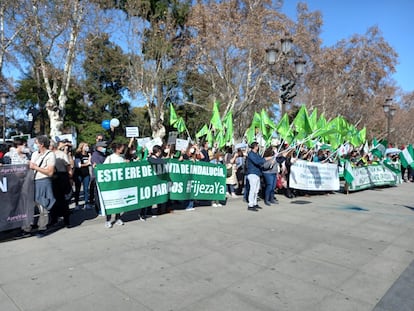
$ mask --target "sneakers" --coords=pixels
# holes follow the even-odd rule
[[[222,207],[223,205],[219,203],[218,202],[217,207]]]
[[[121,219],[117,219],[115,223],[115,224],[120,226],[124,225],[124,223]]]
[[[105,222],[105,228],[112,228],[112,223],[110,221],[106,221],[108,222]]]
[[[213,203],[212,206],[213,207],[218,207],[218,204],[217,203]]]
[[[234,192],[233,194],[232,192],[231,197],[236,198],[237,196]]]
[[[190,207],[185,209],[187,211],[193,211],[196,209],[194,207]]]
[[[151,218],[157,218],[157,215],[152,215]]]
[[[75,210],[78,211],[82,209],[82,208],[80,205],[76,205]]]
[[[259,210],[255,207],[248,207],[248,211],[253,211],[257,212]]]
[[[146,220],[144,217],[140,216],[139,219],[140,221],[145,222]]]

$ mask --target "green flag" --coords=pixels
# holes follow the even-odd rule
[[[295,126],[296,132],[300,133],[301,138],[308,136],[307,135],[312,133],[312,129],[309,120],[307,111],[305,105],[302,105],[293,121],[293,123]]]
[[[250,144],[255,141],[255,135],[256,133],[255,128],[252,123],[252,125],[246,130],[246,133],[245,134],[248,144]]]
[[[173,126],[176,128],[179,133],[184,132],[186,130],[186,126],[183,118],[181,117],[180,116]]]
[[[412,145],[410,144],[401,151],[399,155],[401,161],[401,165],[405,168],[406,168],[409,166],[413,167],[414,169],[414,153]]]
[[[173,106],[173,104],[170,104],[170,125],[174,125],[178,120],[178,119],[177,115]]]
[[[364,144],[366,141],[366,127],[363,128],[363,129],[358,132],[359,139],[361,142],[361,144]]]
[[[216,100],[214,103],[212,116],[210,122],[216,131],[218,130],[222,130],[222,123],[220,118],[219,105],[219,104]]]
[[[204,126],[197,132],[195,136],[197,137],[195,138],[203,137],[201,136],[208,135],[206,134],[210,131],[209,130],[206,124],[204,124]]]
[[[231,142],[233,137],[233,119],[232,112],[231,110],[227,112],[223,120],[224,127],[225,131],[225,135],[224,138],[226,142]]]
[[[261,111],[261,117],[262,123],[266,126],[272,128],[270,129],[274,129],[276,128],[276,124],[273,121],[268,115],[266,111],[263,108]]]
[[[377,138],[373,138],[373,149],[371,149],[371,152],[372,154],[380,159],[382,159],[385,155],[386,150],[387,146],[387,141],[383,140],[382,139],[379,143],[376,139]]]
[[[218,147],[219,149],[223,148],[225,146],[226,142],[223,132],[224,131],[219,131],[216,136],[215,139],[216,143],[217,141]]]
[[[325,128],[327,124],[327,121],[324,115],[325,114],[321,114],[317,122],[317,128],[320,129]]]
[[[349,161],[346,160],[345,162],[344,171],[344,177],[345,181],[349,184],[351,184],[354,179],[353,170],[351,165]]]
[[[277,131],[284,140],[291,130],[289,123],[288,115],[285,113],[279,122],[276,128]]]
[[[317,112],[317,108],[315,107],[312,112],[310,116],[309,117],[309,123],[312,129],[312,131],[316,131],[314,130],[318,129],[318,123]]]

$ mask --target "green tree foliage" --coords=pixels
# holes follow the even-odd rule
[[[102,34],[98,37],[90,36],[85,47],[86,57],[83,66],[85,71],[86,79],[84,82],[88,112],[88,119],[100,122],[105,119],[118,118],[123,126],[129,122],[130,105],[127,101],[123,100],[123,96],[129,93],[127,88],[128,78],[128,59],[119,46],[111,42],[107,34]]]

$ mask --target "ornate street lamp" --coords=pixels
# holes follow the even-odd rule
[[[269,66],[272,66],[280,62],[281,68],[281,76],[279,98],[279,102],[281,106],[281,115],[283,116],[285,112],[285,108],[286,104],[291,102],[294,97],[296,96],[296,92],[293,92],[297,77],[304,73],[304,67],[306,63],[304,59],[301,55],[297,55],[293,52],[292,54],[293,43],[293,39],[286,33],[284,37],[282,37],[280,41],[281,51],[272,43],[269,48],[266,49],[266,61]],[[291,64],[289,62],[289,57],[294,60],[295,69],[294,73],[288,69]]]
[[[3,111],[3,133],[2,131],[3,144],[5,141],[6,123],[6,108],[7,100],[9,96],[8,93],[7,93],[3,91],[3,92],[0,93],[0,100],[2,105]]]
[[[392,119],[395,114],[396,109],[393,104],[392,101],[393,100],[392,98],[388,98],[385,101],[384,105],[383,103],[383,109],[385,114],[387,118],[387,142],[390,143],[391,131],[391,123]]]

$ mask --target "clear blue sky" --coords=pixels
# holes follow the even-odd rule
[[[396,68],[396,72],[393,76],[399,86],[406,92],[414,92],[414,80],[412,77],[414,73],[414,0],[306,0],[284,0],[282,11],[296,21],[296,7],[297,3],[302,2],[307,3],[309,11],[321,11],[323,19],[323,23],[321,37],[324,46],[331,46],[341,39],[345,39],[350,37],[354,34],[364,35],[369,27],[376,26],[380,29],[384,38],[394,49],[398,54],[398,64]]]

